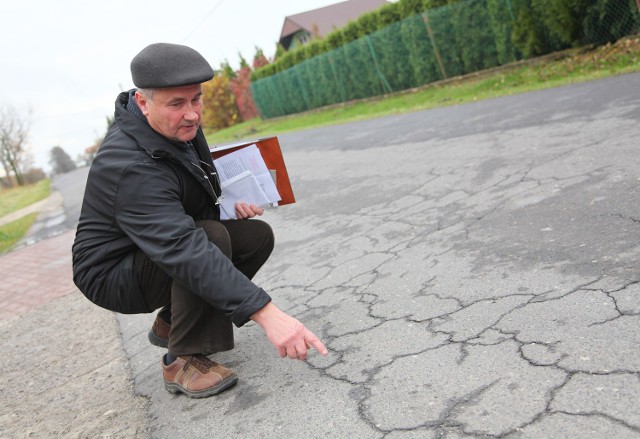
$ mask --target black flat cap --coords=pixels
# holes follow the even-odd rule
[[[214,72],[211,66],[200,53],[193,49],[183,45],[164,43],[156,43],[148,46],[136,55],[131,62],[131,71],[133,82],[136,87],[150,89],[182,86],[206,82],[214,76]]]

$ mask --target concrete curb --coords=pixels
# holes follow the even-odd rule
[[[54,190],[49,197],[18,210],[2,217],[0,217],[0,226],[3,226],[32,213],[48,214],[56,211],[62,209],[63,203],[63,196],[58,192]]]

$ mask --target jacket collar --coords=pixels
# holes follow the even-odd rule
[[[196,150],[201,163],[194,163],[189,157],[185,150],[187,144],[168,139],[152,129],[141,112],[137,115],[127,110],[127,106],[131,95],[131,91],[119,93],[115,107],[115,121],[126,135],[132,138],[143,151],[154,159],[167,159],[179,164],[196,178],[216,203],[221,196],[221,190],[206,140],[201,128],[198,129],[196,136],[192,142]]]
[[[129,103],[132,90],[120,93],[116,101],[115,117],[115,121],[126,134],[135,139],[139,147],[153,157],[164,157],[171,156],[178,160],[178,153],[185,147],[184,143],[171,140],[163,136],[159,133],[153,130],[142,113],[130,112],[128,108],[133,106]]]

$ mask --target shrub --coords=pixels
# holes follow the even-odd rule
[[[251,69],[248,65],[246,65],[236,72],[236,77],[231,79],[229,83],[229,86],[234,95],[238,110],[241,121],[246,121],[254,118],[258,115],[250,90],[250,85],[251,81],[250,77]]]
[[[203,117],[203,125],[208,129],[215,130],[225,128],[234,124],[239,120],[239,115],[235,97],[229,86],[230,80],[225,74],[218,74],[210,81],[203,84],[203,98],[204,102]]]

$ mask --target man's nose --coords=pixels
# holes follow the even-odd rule
[[[198,117],[198,113],[196,109],[192,104],[185,109],[184,117],[183,115],[184,119],[192,121],[193,120],[197,120],[199,116]]]

